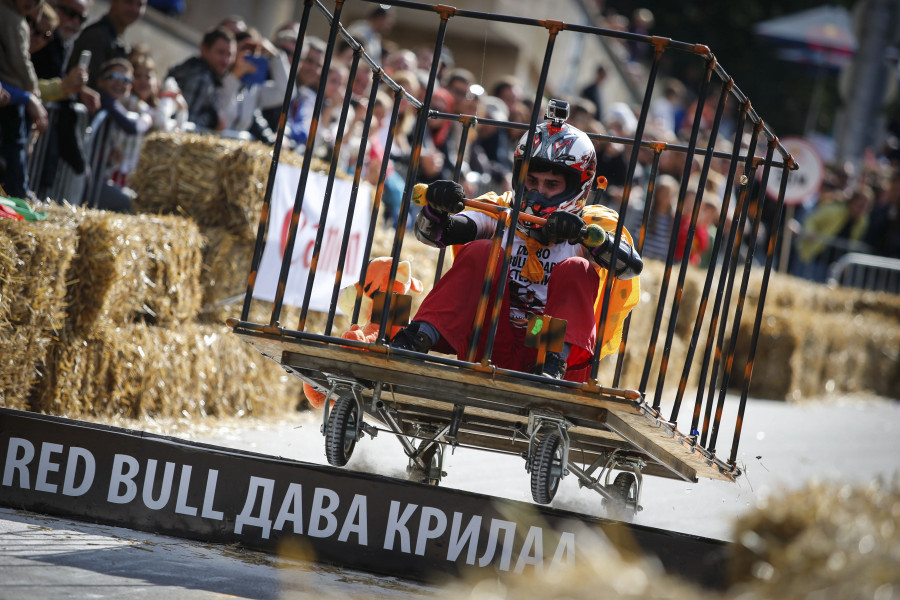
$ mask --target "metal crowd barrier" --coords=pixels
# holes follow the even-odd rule
[[[434,16],[434,49],[427,83],[421,103],[390,78],[339,23],[345,0],[335,1],[331,12],[318,0],[306,0],[288,85],[291,91],[313,7],[330,23],[323,73],[329,71],[338,37],[345,39],[354,50],[328,181],[334,180],[353,83],[359,68],[372,70],[373,79],[347,214],[354,214],[375,97],[380,87],[386,87],[394,99],[384,156],[390,156],[402,101],[410,103],[417,113],[408,172],[391,254],[397,258],[406,239],[407,223],[427,119],[452,119],[463,123],[455,174],[458,180],[469,129],[482,124],[526,131],[533,136],[542,113],[542,101],[557,37],[569,34],[595,35],[651,45],[653,53],[634,138],[595,135],[591,137],[630,146],[626,183],[621,200],[613,248],[619,248],[640,151],[653,153],[640,229],[634,234],[638,250],[642,248],[663,152],[683,153],[684,165],[669,249],[655,307],[642,305],[636,310],[655,311],[650,339],[629,340],[627,321],[613,381],[598,381],[600,334],[588,385],[622,386],[622,364],[627,342],[647,345],[641,381],[628,384],[646,398],[646,408],[674,427],[679,425],[689,374],[699,368],[700,381],[693,406],[686,404],[691,442],[706,456],[716,456],[718,435],[724,434],[723,409],[731,382],[733,362],[741,323],[752,318],[753,329],[727,464],[737,472],[737,454],[770,274],[773,268],[789,173],[799,166],[707,46],[596,27],[473,11],[400,0],[373,0],[378,3]],[[545,30],[546,44],[529,123],[501,122],[467,115],[438,113],[430,109],[447,30],[451,23],[465,27],[472,19]],[[277,289],[269,323],[249,323],[254,288],[269,227],[282,226],[269,222],[273,187],[285,132],[285,117],[292,97],[285,95],[240,323],[244,330],[277,331],[289,339],[347,343],[331,333],[341,277],[334,282],[331,308],[324,335],[305,331],[311,292],[322,244],[331,187],[326,192],[297,329],[281,326],[284,296],[293,256],[327,80],[321,77],[286,241]],[[685,359],[670,416],[662,415],[662,398],[671,354],[689,263],[689,252],[675,265],[676,242],[682,222],[688,219],[687,248],[691,246],[708,176],[714,157],[728,162],[728,172],[718,222],[718,232],[711,252],[724,258],[708,268]],[[688,54],[701,64],[705,73],[695,90],[698,100],[687,145],[660,142],[643,137],[650,105],[664,55],[675,52]],[[744,314],[754,254],[762,216],[754,197],[766,188],[772,168],[782,168],[775,224],[770,235],[755,315]],[[359,282],[364,285],[388,164],[386,159],[381,165]],[[482,364],[443,359],[445,363],[479,372],[489,366],[498,324],[500,293],[494,306],[487,308],[492,318]],[[730,152],[715,151],[722,119],[727,114],[734,124]],[[694,159],[702,160],[697,196],[691,211],[684,210]],[[508,276],[515,225],[503,232],[506,251],[498,267],[501,282]],[[391,317],[389,294],[383,303],[377,348],[385,345]],[[604,331],[614,277],[606,277],[598,332]],[[530,146],[514,189],[521,198],[531,150]],[[344,235],[337,274],[342,272],[349,239]],[[393,288],[399,260],[391,267],[389,289]],[[511,223],[519,218],[519,206],[511,209]],[[715,108],[714,118],[708,121],[707,103]],[[741,245],[747,245],[746,260],[739,259]],[[496,271],[489,269],[484,281],[488,285]],[[439,363],[443,358],[430,355],[423,360]],[[674,287],[670,285],[675,266],[679,270]],[[534,382],[536,376],[522,373],[521,378]],[[724,227],[732,213],[734,226]],[[358,319],[358,305],[351,322]]]
[[[96,114],[92,120],[86,136],[86,158],[89,176],[82,201],[84,205],[90,208],[98,208],[101,194],[105,183],[104,168],[111,150],[107,142],[112,124],[105,109]]]
[[[85,171],[79,174],[61,157],[57,135],[61,106],[57,103],[47,103],[45,107],[48,113],[48,128],[46,133],[37,137],[33,148],[27,159],[27,174],[32,187],[39,198],[48,198],[53,201],[97,208],[104,183],[102,173],[110,150],[106,144],[110,125],[106,111],[101,110],[91,120],[84,105],[77,103],[72,104],[76,117],[76,134],[80,139],[85,152]]]
[[[81,204],[85,183],[85,173],[76,173],[68,163],[60,158],[59,143],[56,135],[61,107],[59,103],[46,103],[45,107],[48,113],[48,128],[46,133],[37,137],[33,148],[27,159],[26,167],[30,185],[39,198],[49,198],[57,202],[67,201],[72,204]],[[75,103],[71,105],[76,117],[75,134],[80,138],[83,147],[86,147],[89,120],[87,110],[83,104]]]
[[[859,288],[876,291],[883,291],[900,295],[900,259],[891,258],[868,254],[852,252],[844,255],[829,267],[828,281],[829,285],[838,285]]]

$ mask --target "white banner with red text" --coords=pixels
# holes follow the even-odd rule
[[[287,244],[292,213],[301,173],[300,168],[281,164],[277,171],[272,193],[270,223],[254,291],[254,298],[269,301],[274,300]],[[315,243],[329,177],[321,173],[309,172],[283,301],[285,305],[302,306],[313,259]],[[352,181],[335,177],[327,217],[308,308],[313,311],[328,312],[340,259],[342,242],[350,207]],[[358,280],[364,254],[364,246],[370,221],[372,187],[363,181],[359,188],[349,228],[350,232],[340,288],[350,285]]]

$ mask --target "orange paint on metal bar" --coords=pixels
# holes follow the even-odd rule
[[[665,37],[655,36],[651,36],[651,43],[654,48],[655,52],[660,53],[668,46],[671,41],[671,38]]]
[[[458,9],[448,5],[438,4],[433,6],[433,8],[436,12],[440,14],[442,20],[448,20],[452,17],[458,14]]]
[[[539,23],[550,31],[551,35],[555,35],[567,28],[564,22],[556,20],[540,20]]]

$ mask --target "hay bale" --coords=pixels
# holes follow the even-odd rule
[[[878,326],[869,331],[862,341],[864,348],[864,359],[860,370],[866,384],[866,388],[878,395],[897,399],[900,395],[900,327],[884,327]]]
[[[18,254],[14,241],[4,234],[0,234],[0,323],[8,323],[12,307],[12,300],[13,290],[21,289],[23,275],[17,267],[18,263]]]
[[[752,397],[774,399],[789,399],[797,383],[796,373],[814,372],[815,366],[811,364],[797,368],[792,363],[795,355],[804,356],[804,344],[809,342],[810,337],[797,336],[794,321],[782,315],[769,314],[762,319],[749,392]],[[754,323],[744,320],[740,327],[730,381],[730,388],[737,390],[742,390],[750,347],[749,343]],[[798,346],[802,349],[797,353]]]
[[[22,409],[27,408],[29,391],[44,367],[47,345],[63,329],[66,313],[66,274],[74,254],[75,240],[74,232],[58,225],[42,221],[32,222],[5,220],[0,220],[0,346],[0,405]]]
[[[854,488],[833,483],[813,483],[804,489],[780,494],[759,503],[757,509],[740,518],[734,527],[731,567],[734,583],[728,595],[735,598],[820,598],[824,600],[850,598],[888,598],[900,585],[900,529],[896,526],[900,513],[900,484],[896,479],[891,482],[875,481],[867,485]]]
[[[142,145],[138,165],[132,176],[131,187],[138,193],[132,205],[137,212],[156,214],[178,214],[178,200],[175,193],[176,172],[181,152],[181,145],[187,138],[182,136],[154,133],[145,138]]]
[[[203,293],[202,304],[206,313],[213,304],[246,292],[248,277],[256,241],[236,235],[221,227],[216,227],[203,230],[207,241],[203,251],[201,282]]]
[[[159,327],[139,323],[91,331],[89,335],[57,342],[51,350],[51,369],[37,386],[32,405],[32,410],[73,417],[111,417],[234,416],[274,414],[293,408],[302,394],[299,380],[288,375],[274,362],[265,358],[220,325],[183,324],[176,329]]]
[[[103,322],[113,324],[142,320],[157,324],[177,324],[194,318],[199,311],[201,298],[200,282],[202,238],[195,224],[188,220],[172,216],[126,215],[89,210],[78,209],[78,256],[72,265],[72,284],[69,290],[69,326],[74,335],[84,336]]]
[[[750,396],[770,399],[799,401],[808,398],[818,398],[836,393],[869,392],[889,397],[897,397],[896,374],[900,368],[900,326],[870,314],[812,313],[779,307],[765,312],[761,325],[750,388]],[[731,385],[734,390],[743,389],[745,368],[753,322],[742,323],[738,339]]]
[[[138,195],[133,204],[136,211],[156,214],[165,213],[179,214],[194,219],[203,230],[210,228],[224,228],[233,234],[247,240],[255,240],[272,159],[273,148],[263,143],[226,139],[217,136],[177,133],[156,133],[145,139],[137,171],[131,185]],[[284,149],[280,155],[282,163],[297,166],[302,165],[302,156]],[[314,171],[327,172],[328,164],[314,158],[311,167]]]

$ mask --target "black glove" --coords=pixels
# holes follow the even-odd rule
[[[460,212],[464,209],[465,192],[462,186],[456,182],[445,180],[438,180],[428,185],[426,193],[426,201],[430,207],[439,211],[446,213],[454,214]]]
[[[572,213],[557,210],[549,215],[545,225],[540,229],[542,230],[545,244],[554,244],[566,241],[571,244],[575,244],[580,242],[582,231],[585,226],[585,224],[582,218]]]

